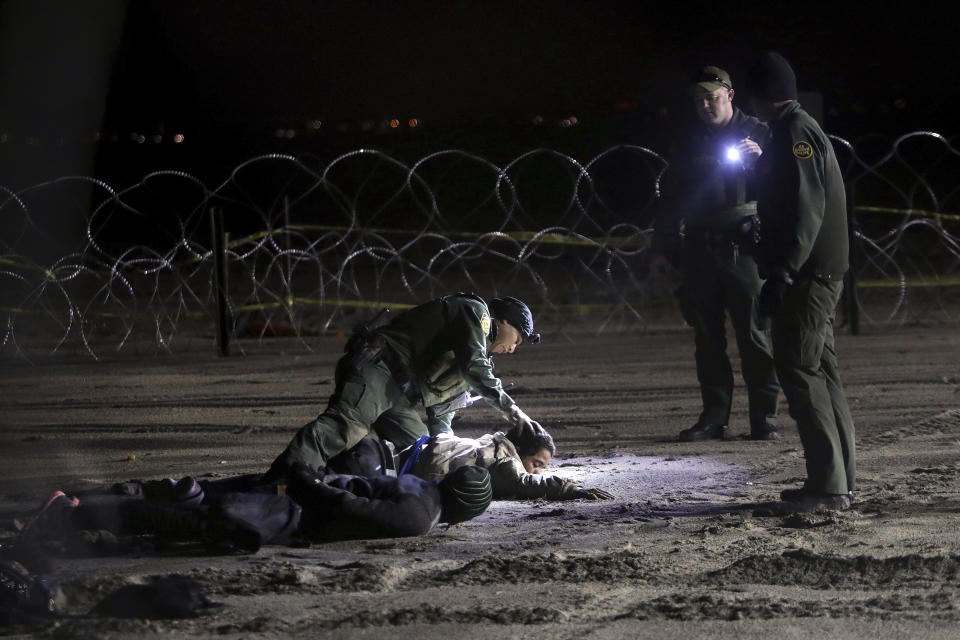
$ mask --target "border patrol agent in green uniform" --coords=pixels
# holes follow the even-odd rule
[[[771,125],[772,138],[757,166],[761,188],[757,211],[761,219],[760,266],[767,279],[759,297],[760,313],[771,316],[774,361],[792,416],[797,422],[806,460],[807,479],[802,488],[782,491],[781,499],[811,507],[848,508],[855,485],[855,429],[839,376],[833,324],[842,288],[842,279],[848,268],[849,244],[845,195],[842,175],[832,144],[817,122],[798,104],[795,74],[786,59],[774,52],[763,54],[747,75],[747,87],[755,112]]]
[[[298,464],[306,464],[317,470],[324,470],[330,458],[353,447],[372,431],[398,449],[412,445],[419,437],[451,431],[452,412],[440,414],[439,407],[449,408],[450,401],[471,391],[479,395],[513,424],[535,432],[543,432],[539,424],[529,418],[504,391],[500,380],[493,375],[491,354],[510,353],[523,342],[538,343],[541,335],[533,332],[532,313],[523,302],[513,297],[495,298],[488,304],[476,295],[458,293],[433,300],[402,313],[386,326],[371,330],[357,331],[349,341],[336,369],[336,388],[324,413],[300,429],[272,466],[271,474],[281,475]],[[426,425],[415,408],[421,399],[426,407],[427,419]]]
[[[767,333],[757,312],[757,298],[762,284],[754,254],[757,230],[753,166],[769,136],[767,125],[733,106],[734,89],[728,73],[717,66],[702,67],[691,79],[690,91],[699,119],[697,128],[679,139],[671,151],[670,167],[664,177],[664,199],[655,227],[653,250],[679,261],[683,282],[679,292],[683,317],[694,330],[696,367],[703,407],[697,423],[679,434],[680,440],[689,441],[726,437],[735,379],[727,352],[726,317],[728,313],[735,333],[749,404],[750,437],[761,441],[779,438],[776,422],[779,389]]]

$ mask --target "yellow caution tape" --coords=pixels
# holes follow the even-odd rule
[[[960,285],[960,275],[956,276],[909,277],[903,280],[895,279],[871,279],[857,280],[856,284],[857,288],[897,288],[904,286],[911,288],[941,287],[956,286]]]
[[[960,220],[960,214],[948,213],[943,213],[919,209],[906,208],[906,209],[869,206],[855,206],[854,211],[860,211],[878,213],[888,213],[902,215],[908,215],[948,219],[953,220]]]
[[[0,264],[8,265],[15,268],[26,269],[43,272],[49,280],[56,280],[56,274],[48,269],[43,267],[21,263],[5,258],[0,257]]]
[[[486,238],[492,240],[513,240],[519,242],[535,242],[545,244],[560,244],[590,246],[645,246],[649,244],[649,239],[646,235],[636,234],[628,236],[609,236],[599,237],[573,236],[557,232],[515,231],[474,232],[458,231],[433,231],[438,235],[454,238],[464,238],[473,239]],[[230,242],[227,246],[234,248],[263,238],[271,234],[283,233],[287,231],[332,231],[345,232],[352,231],[384,235],[411,235],[411,230],[384,228],[368,228],[322,225],[292,225],[268,231],[261,231]]]
[[[550,232],[517,231],[501,232],[432,231],[431,233],[450,238],[477,239],[483,238],[492,241],[511,241],[526,243],[602,247],[614,247],[618,248],[647,246],[651,243],[648,235],[638,234],[627,236],[615,236],[591,237]],[[350,232],[386,235],[412,235],[410,230],[384,228],[368,228],[325,225],[291,225],[287,227],[280,227],[271,231],[263,230],[228,242],[226,246],[232,250],[274,234],[279,234],[289,231]],[[199,256],[176,263],[175,266],[195,263],[209,258],[212,252],[208,251]]]

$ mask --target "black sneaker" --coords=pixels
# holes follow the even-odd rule
[[[680,432],[678,440],[687,442],[698,441],[710,439],[724,439],[728,429],[727,425],[723,425],[707,423],[698,423],[693,426]]]
[[[186,476],[176,483],[172,492],[174,502],[179,504],[188,505],[193,505],[200,504],[204,498],[204,494],[203,490],[195,478],[191,476]]]

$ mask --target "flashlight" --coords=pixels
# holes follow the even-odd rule
[[[741,157],[740,153],[735,146],[731,146],[726,149],[725,157],[727,161],[732,163],[740,161]]]

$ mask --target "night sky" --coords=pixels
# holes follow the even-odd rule
[[[527,120],[534,114],[604,114],[625,103],[650,112],[675,103],[693,69],[708,62],[728,68],[736,83],[756,54],[766,49],[780,50],[795,64],[801,90],[820,91],[836,115],[834,127],[864,126],[930,128],[953,134],[952,108],[960,83],[960,69],[953,48],[953,21],[931,4],[904,3],[894,10],[867,3],[760,3],[727,1],[706,7],[698,3],[607,2],[603,0],[406,2],[269,0],[58,0],[6,0],[0,14],[0,128],[12,140],[29,136],[47,138],[96,131],[192,130],[195,136],[215,137],[220,130],[254,134],[316,118],[325,121],[418,117],[427,126],[452,128],[474,121]]]
[[[802,89],[822,91],[837,103],[903,98],[908,108],[926,111],[960,80],[953,42],[952,19],[913,2],[893,11],[862,3],[797,3],[716,2],[712,9],[698,9],[699,3],[605,2],[601,0],[562,0],[531,2],[368,2],[241,1],[163,2],[131,2],[121,54],[123,60],[116,99],[140,109],[158,108],[185,118],[198,111],[209,120],[273,120],[292,116],[385,117],[395,113],[420,114],[424,118],[484,117],[501,113],[584,108],[641,98],[646,103],[664,102],[689,76],[692,68],[710,62],[727,67],[737,78],[756,54],[770,48],[782,51],[796,66]]]

